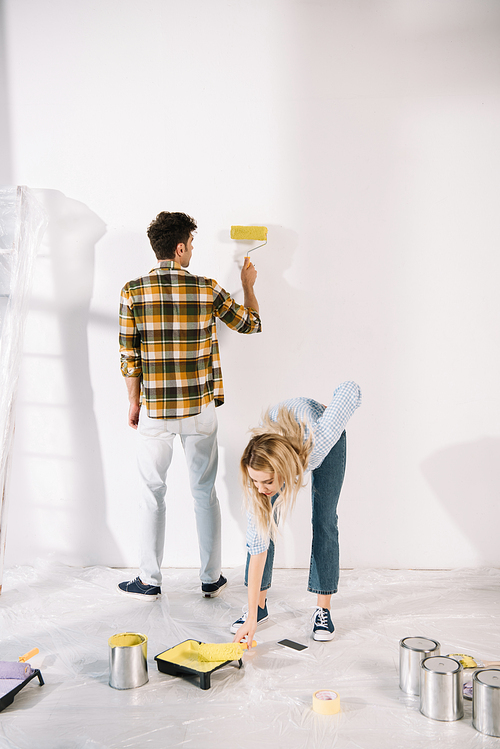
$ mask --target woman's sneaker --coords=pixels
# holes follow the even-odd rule
[[[267,600],[263,608],[258,607],[257,618],[257,626],[264,622],[268,620]],[[230,630],[231,633],[235,634],[241,626],[245,623],[248,616],[248,611],[245,611],[243,615],[231,625]]]
[[[335,633],[335,629],[331,617],[329,609],[318,607],[312,617],[313,627],[313,639],[317,641],[328,641],[333,639]]]

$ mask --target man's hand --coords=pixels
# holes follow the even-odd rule
[[[128,423],[130,427],[137,429],[139,421],[139,417],[141,405],[140,400],[140,393],[141,377],[126,377],[125,381],[127,388],[129,402]]]
[[[141,408],[140,404],[134,404],[130,404],[129,408],[128,417],[128,423],[132,428],[137,429],[139,421],[140,408]]]
[[[244,265],[241,271],[241,279],[244,295],[244,306],[252,309],[259,313],[259,308],[257,300],[255,296],[253,288],[257,277],[257,271],[247,256],[244,261]]]
[[[257,276],[257,272],[254,265],[251,262],[249,257],[245,257],[243,267],[241,271],[241,279],[243,288],[245,289],[245,286],[252,288],[254,285]]]

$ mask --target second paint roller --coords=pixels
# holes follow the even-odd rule
[[[261,241],[262,243],[253,248],[248,251],[245,257],[245,265],[247,258],[249,261],[249,253],[267,244],[267,227],[263,226],[237,226],[231,226],[231,238],[237,240],[257,241]]]
[[[216,644],[212,643],[206,644],[200,644],[198,652],[198,658],[200,661],[213,662],[236,660],[240,659],[243,653],[248,647],[246,643],[236,643],[223,643]],[[251,646],[255,647],[257,643],[254,639]]]

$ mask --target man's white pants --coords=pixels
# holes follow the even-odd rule
[[[140,558],[140,577],[143,583],[157,586],[161,585],[161,565],[164,551],[166,510],[165,506],[166,476],[173,456],[173,443],[176,435],[180,435],[187,462],[191,491],[193,496],[201,563],[200,578],[203,583],[213,583],[218,581],[221,569],[221,531],[220,508],[214,485],[217,471],[218,456],[217,439],[217,419],[213,400],[200,414],[177,420],[149,418],[145,408],[141,408],[138,429],[138,464],[142,485],[141,508],[142,524]]]

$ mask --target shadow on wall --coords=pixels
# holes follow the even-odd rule
[[[224,475],[232,514],[244,535],[246,528],[246,518],[242,510],[242,491],[239,474],[239,462],[244,448],[250,438],[249,429],[258,425],[261,416],[267,408],[286,398],[299,395],[315,395],[303,391],[310,365],[301,355],[304,342],[304,295],[287,282],[286,273],[293,264],[298,242],[297,233],[280,226],[268,226],[268,244],[251,253],[250,258],[257,270],[256,294],[259,303],[263,329],[261,334],[249,336],[236,334],[221,323],[218,330],[227,409],[223,406],[218,412],[219,422],[219,444],[224,447],[224,465],[219,468],[219,476]],[[233,272],[227,282],[227,290],[239,300],[241,296],[240,271],[246,250],[246,242],[235,243]],[[295,331],[294,345],[290,346],[283,329]],[[254,393],[265,389],[267,400],[256,403]]]
[[[482,565],[488,565],[497,557],[498,541],[498,529],[500,525],[500,504],[498,500],[500,492],[500,438],[486,437],[477,441],[453,446],[441,450],[425,460],[421,465],[423,475],[457,525],[478,551],[478,562]]]
[[[117,549],[106,523],[105,513],[106,501],[102,461],[90,380],[87,332],[90,302],[93,290],[95,245],[107,230],[104,222],[85,205],[56,190],[34,190],[49,216],[49,223],[39,256],[31,303],[32,333],[28,339],[24,365],[26,384],[21,406],[24,416],[21,435],[22,465],[17,483],[22,482],[22,502],[28,497],[32,506],[27,509],[29,517],[34,519],[33,539],[39,554],[53,553],[60,562],[82,565],[91,564],[99,557],[99,549],[107,548],[110,558],[119,558]]]

